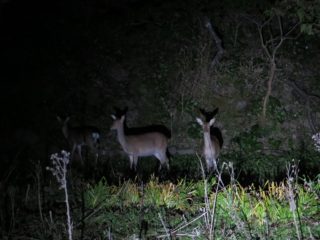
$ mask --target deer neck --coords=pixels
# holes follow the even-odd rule
[[[68,125],[64,124],[62,128],[62,132],[66,139],[67,138],[68,138],[69,129]]]
[[[213,152],[213,148],[211,139],[210,134],[210,132],[204,132],[204,146],[206,150],[211,150],[209,151]]]
[[[124,130],[124,126],[122,123],[121,128],[120,126],[117,130],[117,137],[119,142],[125,151],[127,151],[127,142]]]

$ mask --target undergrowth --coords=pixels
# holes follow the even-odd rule
[[[176,184],[169,182],[159,182],[156,177],[145,183],[138,183],[130,180],[119,186],[108,185],[103,178],[98,184],[88,186],[85,195],[85,205],[88,211],[96,212],[86,220],[88,228],[103,224],[104,228],[112,229],[111,235],[116,239],[120,238],[131,239],[138,236],[143,227],[141,223],[147,223],[148,227],[145,238],[172,239],[181,237],[192,239],[229,239],[320,239],[320,213],[319,209],[320,183],[319,178],[314,181],[300,179],[300,183],[295,182],[290,186],[295,189],[290,189],[288,180],[280,182],[267,182],[264,186],[256,187],[252,186],[244,187],[235,182],[216,188],[218,181],[213,177],[206,185],[204,181],[189,181],[181,180]],[[215,228],[211,237],[209,235],[209,230],[204,220],[211,209],[216,197],[216,209],[214,213]],[[295,224],[297,224],[301,235],[297,236]],[[103,228],[98,228],[101,232],[99,236],[103,238]],[[292,192],[294,196],[294,205],[290,197]],[[206,206],[205,197],[208,197],[209,206]],[[299,219],[293,217],[298,213]]]
[[[35,186],[28,187],[25,191],[8,194],[7,203],[1,202],[2,209],[8,210],[1,212],[1,239],[66,239],[69,234],[69,239],[208,239],[320,239],[320,174],[314,179],[302,178],[298,177],[297,165],[287,166],[287,177],[280,182],[268,181],[263,185],[249,185],[245,187],[236,181],[232,164],[223,163],[219,172],[209,177],[203,173],[203,179],[192,180],[188,179],[177,179],[174,183],[168,180],[162,181],[153,175],[148,181],[142,181],[135,178],[122,181],[117,184],[110,183],[103,177],[97,182],[81,179],[76,173],[69,170],[64,186],[66,191],[61,191],[61,185],[52,180],[43,182],[42,174],[38,176]],[[226,185],[221,178],[222,173],[229,176],[230,179]],[[3,221],[10,210],[12,214],[7,220],[8,226]],[[20,198],[25,194],[25,198]]]

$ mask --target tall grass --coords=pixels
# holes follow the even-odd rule
[[[99,209],[86,221],[93,220],[95,216],[97,221],[104,221],[108,228],[113,229],[112,234],[116,237],[127,237],[139,233],[139,217],[144,210],[144,221],[148,222],[149,228],[146,236],[151,238],[166,239],[182,237],[192,239],[223,239],[227,238],[240,239],[285,239],[305,239],[308,235],[310,240],[320,238],[320,225],[319,196],[320,182],[318,178],[313,181],[295,178],[292,182],[293,172],[289,174],[287,179],[281,182],[267,182],[264,186],[256,187],[252,186],[242,187],[234,178],[232,165],[223,166],[230,173],[231,179],[229,185],[224,185],[219,175],[210,179],[206,178],[199,181],[189,181],[181,180],[174,184],[170,182],[161,182],[155,177],[145,184],[143,193],[139,184],[132,181],[128,181],[119,186],[110,186],[104,181],[88,187],[86,194],[85,203],[87,209]],[[128,232],[120,232],[121,226],[128,224]],[[94,220],[90,224],[97,224]],[[131,218],[131,222],[126,221]]]

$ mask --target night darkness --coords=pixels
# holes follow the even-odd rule
[[[222,168],[222,161],[233,163],[237,181],[246,186],[251,184],[262,185],[269,181],[283,181],[287,172],[286,167],[289,162],[299,163],[299,175],[312,179],[319,175],[319,144],[311,138],[318,130],[320,91],[318,67],[320,51],[319,38],[319,14],[301,5],[303,18],[300,22],[292,0],[284,7],[285,1],[220,1],[100,0],[38,1],[0,0],[0,52],[2,60],[0,75],[1,85],[0,191],[4,193],[0,201],[0,239],[64,239],[65,235],[55,235],[58,230],[49,232],[42,229],[32,236],[34,225],[25,223],[32,220],[36,226],[38,220],[38,203],[27,202],[26,191],[35,195],[41,192],[44,216],[53,208],[54,214],[63,216],[63,207],[58,192],[51,173],[45,169],[52,164],[50,156],[63,150],[71,151],[75,140],[85,143],[81,150],[81,156],[76,150],[70,165],[70,185],[73,211],[80,223],[75,228],[78,239],[107,239],[98,234],[92,234],[89,222],[86,230],[82,214],[87,210],[83,204],[86,187],[98,183],[102,178],[109,184],[119,185],[126,180],[144,184],[154,175],[162,182],[196,181],[202,178],[198,156],[203,156],[202,163],[207,167],[202,151],[205,126],[198,126],[197,116],[209,123],[214,116],[216,120],[210,130],[212,144],[219,154],[218,168]],[[130,169],[128,157],[117,138],[117,131],[109,130],[113,123],[112,114],[119,120],[124,115],[124,134],[133,138],[132,142],[145,141],[134,137],[156,132],[165,143],[168,139],[168,146],[164,151],[169,158],[170,170],[163,168],[158,172],[160,162],[148,152],[147,157],[139,158],[136,171]],[[68,135],[73,134],[75,138],[68,138],[62,127],[64,120],[69,116]],[[268,14],[268,10],[277,8],[284,12],[279,19],[276,15]],[[145,145],[156,144],[158,140],[152,134]],[[90,148],[95,133],[101,137]],[[228,172],[222,172],[223,178],[229,183]],[[316,1],[310,1],[314,9],[320,9]],[[142,220],[140,229],[149,227]]]

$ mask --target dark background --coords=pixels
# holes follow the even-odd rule
[[[316,95],[319,89],[318,81],[319,45],[317,34],[303,34],[296,40],[288,40],[277,56],[278,69],[269,105],[267,126],[261,126],[259,120],[262,99],[265,94],[269,66],[254,25],[240,16],[246,16],[263,21],[265,12],[277,3],[272,1],[240,1],[236,3],[232,1],[145,1],[141,0],[105,1],[10,1],[1,2],[1,92],[1,150],[2,174],[8,177],[11,168],[18,172],[23,171],[33,162],[40,162],[47,166],[50,154],[68,148],[55,116],[70,116],[72,125],[92,124],[102,130],[102,165],[111,164],[115,161],[113,156],[122,152],[114,135],[109,130],[114,106],[129,106],[128,119],[129,126],[143,126],[149,124],[165,124],[172,132],[171,147],[194,153],[201,148],[201,132],[194,120],[199,114],[198,108],[212,109],[220,107],[217,123],[226,141],[222,153],[224,161],[232,161],[243,176],[257,176],[258,181],[282,178],[286,162],[295,159],[300,161],[302,173],[314,176],[318,173],[317,154],[314,150],[311,136],[317,129],[318,97],[311,98],[308,108],[312,114],[313,129],[309,126],[310,120],[305,105],[309,95]],[[204,16],[208,16],[222,41],[225,52],[221,61],[214,71],[207,68],[218,50],[203,23]],[[289,83],[292,79],[306,95],[302,96]],[[284,28],[294,24],[294,18],[287,20],[284,15]],[[177,157],[175,171],[179,172],[179,164],[185,162]],[[185,168],[182,175],[193,177]],[[109,165],[102,168],[108,172]],[[98,177],[106,174],[102,171]],[[317,22],[317,17],[311,20]]]

